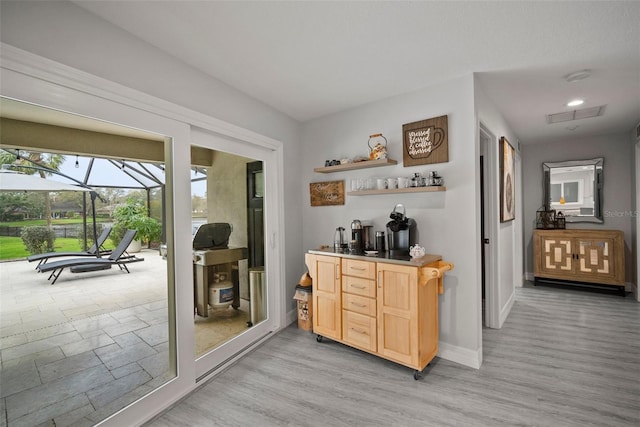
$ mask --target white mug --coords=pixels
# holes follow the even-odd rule
[[[406,177],[399,177],[397,178],[398,184],[398,188],[408,188],[409,186],[409,179]]]
[[[387,188],[390,189],[394,189],[398,188],[398,180],[395,178],[387,178]]]
[[[380,190],[386,189],[386,187],[387,181],[383,178],[378,178],[376,181],[377,189]]]

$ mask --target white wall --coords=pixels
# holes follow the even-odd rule
[[[603,175],[604,183],[603,211],[605,216],[603,224],[591,223],[567,223],[567,229],[603,229],[620,230],[624,232],[625,240],[626,278],[629,283],[635,275],[633,271],[632,239],[631,226],[633,219],[631,214],[633,154],[633,146],[630,142],[628,132],[618,134],[587,137],[557,142],[551,144],[537,143],[523,145],[523,173],[527,178],[524,189],[526,270],[528,275],[533,275],[533,253],[532,232],[535,227],[535,213],[543,204],[543,186],[542,163],[599,158],[604,157]]]
[[[487,128],[498,139],[504,136],[514,148],[516,152],[516,218],[512,221],[500,223],[499,208],[497,208],[497,217],[492,219],[498,231],[497,247],[494,253],[499,261],[497,282],[498,300],[500,314],[498,327],[501,327],[509,313],[514,300],[514,287],[523,285],[522,242],[522,224],[523,220],[522,197],[522,163],[518,137],[512,131],[489,97],[487,96],[478,80],[476,78],[475,91],[476,120]],[[487,184],[492,186],[494,192],[498,195],[497,200],[499,201],[500,188],[499,173],[499,158],[494,158],[493,167],[497,180]],[[499,149],[494,152],[499,156]],[[487,283],[487,287],[492,285]],[[498,144],[497,140],[493,143]]]
[[[455,269],[445,275],[445,292],[440,298],[440,335],[442,356],[472,366],[479,363],[477,356],[480,346],[479,303],[480,293],[478,236],[479,222],[476,217],[477,187],[476,183],[478,150],[476,140],[473,110],[473,77],[469,75],[412,93],[383,100],[305,123],[303,129],[304,154],[301,158],[301,192],[303,200],[303,246],[305,250],[332,243],[335,227],[342,226],[348,229],[353,219],[373,221],[374,230],[383,230],[396,203],[405,204],[407,216],[417,221],[418,241],[430,253],[441,254],[445,260],[454,263]],[[436,169],[445,180],[446,192],[390,195],[346,196],[346,204],[342,206],[311,207],[309,199],[309,182],[344,180],[348,183],[351,178],[402,176],[412,176],[414,172],[426,173]],[[448,114],[449,148],[449,162],[424,166],[402,167],[402,125],[408,123]],[[323,166],[326,159],[337,159],[368,154],[368,135],[381,132],[388,140],[389,157],[399,161],[398,165],[379,168],[324,174],[314,173],[312,168]]]
[[[285,176],[296,177],[300,172],[298,159],[301,155],[299,144],[299,123],[268,106],[189,66],[70,2],[5,2],[0,3],[0,38],[3,42],[72,67],[129,87],[283,142],[284,150]],[[284,203],[288,216],[286,230],[281,230],[285,235],[285,246],[287,295],[293,295],[295,284],[304,270],[301,242],[302,228],[300,209],[302,203],[298,180],[291,179],[284,182],[285,198]],[[288,309],[293,310],[294,304],[292,299]]]

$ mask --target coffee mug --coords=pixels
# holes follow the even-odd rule
[[[378,178],[376,181],[376,185],[378,190],[381,190],[386,189],[387,181],[383,178]]]
[[[398,188],[408,188],[409,186],[409,179],[406,177],[399,177],[397,178],[398,184]]]
[[[387,178],[387,188],[390,189],[394,189],[398,188],[398,180],[395,178]]]

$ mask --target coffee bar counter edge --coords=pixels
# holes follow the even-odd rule
[[[381,253],[373,255],[361,255],[346,253],[339,253],[330,248],[328,249],[317,249],[309,250],[308,253],[316,255],[336,256],[337,257],[361,260],[375,262],[382,262],[392,264],[421,267],[425,266],[434,262],[442,260],[442,256],[439,255],[427,254],[420,258],[400,257],[390,257],[388,252]]]

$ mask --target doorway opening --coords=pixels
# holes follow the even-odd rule
[[[481,230],[480,237],[481,267],[482,323],[484,327],[498,328],[499,312],[499,306],[497,302],[497,281],[496,269],[497,257],[495,253],[497,234],[496,222],[497,218],[497,177],[496,173],[497,141],[495,137],[484,125],[480,124],[479,136],[480,146],[479,170],[480,174],[480,202]]]

